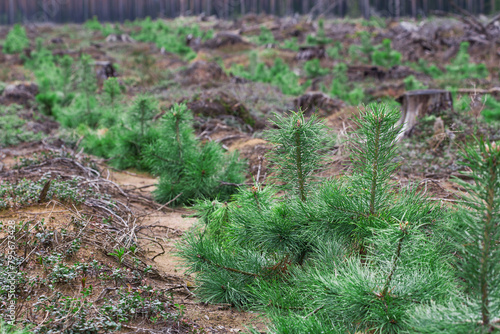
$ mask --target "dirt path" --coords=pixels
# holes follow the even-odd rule
[[[159,211],[148,208],[141,208],[145,211],[140,213],[143,217],[139,223],[143,226],[149,226],[147,238],[141,239],[141,247],[147,251],[147,256],[151,258],[155,257],[154,262],[159,270],[169,276],[177,277],[180,283],[186,285],[190,290],[194,290],[193,277],[185,273],[185,269],[180,262],[180,258],[176,254],[176,245],[184,233],[195,224],[196,219],[188,217],[194,212],[180,208],[165,208]],[[177,303],[185,305],[184,316],[196,325],[200,327],[207,333],[235,333],[242,332],[249,328],[253,328],[262,333],[266,333],[266,327],[263,319],[254,313],[239,311],[228,306],[208,305],[199,302],[199,300],[181,289],[174,297]],[[145,174],[109,170],[109,179],[116,183],[125,190],[130,189],[137,189],[146,195],[150,196],[155,187],[146,187],[157,183],[157,179]],[[104,176],[108,173],[105,169]]]

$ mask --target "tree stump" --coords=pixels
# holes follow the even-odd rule
[[[410,136],[413,129],[418,122],[418,118],[427,115],[437,114],[441,111],[453,109],[453,100],[451,92],[444,90],[416,90],[412,91],[409,91],[396,99],[402,106],[402,113],[398,125],[403,124],[402,132],[398,138],[398,140],[405,136]]]
[[[310,116],[316,111],[322,116],[328,116],[334,113],[339,111],[346,106],[345,102],[338,99],[334,99],[330,97],[324,93],[320,91],[311,91],[313,92],[308,92],[299,97],[294,100],[294,105],[295,109],[302,109],[305,113],[306,116]]]
[[[115,68],[112,62],[108,61],[95,61],[94,64],[96,66],[97,70],[97,77],[102,80],[105,80],[111,77],[116,77],[117,75]]]

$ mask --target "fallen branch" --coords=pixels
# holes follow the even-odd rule
[[[173,202],[179,198],[183,193],[182,191],[181,193],[180,193],[175,197],[171,200],[164,204],[159,208],[158,207],[157,211],[161,211],[162,209],[166,207]]]

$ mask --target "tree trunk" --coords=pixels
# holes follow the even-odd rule
[[[417,0],[412,0],[411,3],[412,16],[415,20],[417,17]]]
[[[245,15],[245,2],[244,0],[240,0],[240,13],[241,15]]]
[[[397,18],[399,18],[401,13],[400,12],[401,7],[399,6],[401,5],[400,0],[394,0],[394,4],[395,16]]]
[[[363,6],[362,4],[363,10],[363,15],[366,20],[369,20],[370,18],[370,5],[369,0],[363,0]]]
[[[402,132],[398,139],[398,140],[405,136],[410,136],[413,129],[418,123],[418,118],[427,115],[436,114],[441,111],[453,109],[453,99],[450,91],[444,90],[413,90],[406,93],[396,99],[402,106],[402,114],[398,124],[403,124]]]
[[[303,0],[302,3],[302,14],[304,15],[308,13],[309,11],[309,0]]]
[[[181,0],[181,11],[180,15],[184,16],[183,15],[185,14],[186,10],[186,0]]]
[[[9,20],[8,20],[10,24],[13,24],[15,20],[14,0],[9,0]]]

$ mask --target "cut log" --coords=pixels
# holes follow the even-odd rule
[[[453,110],[453,100],[451,92],[444,90],[415,90],[407,92],[395,100],[402,105],[402,112],[400,120],[398,124],[403,124],[403,128],[398,140],[399,140],[404,136],[410,136],[413,129],[418,122],[418,118],[427,115],[437,114],[441,111],[449,110]]]

